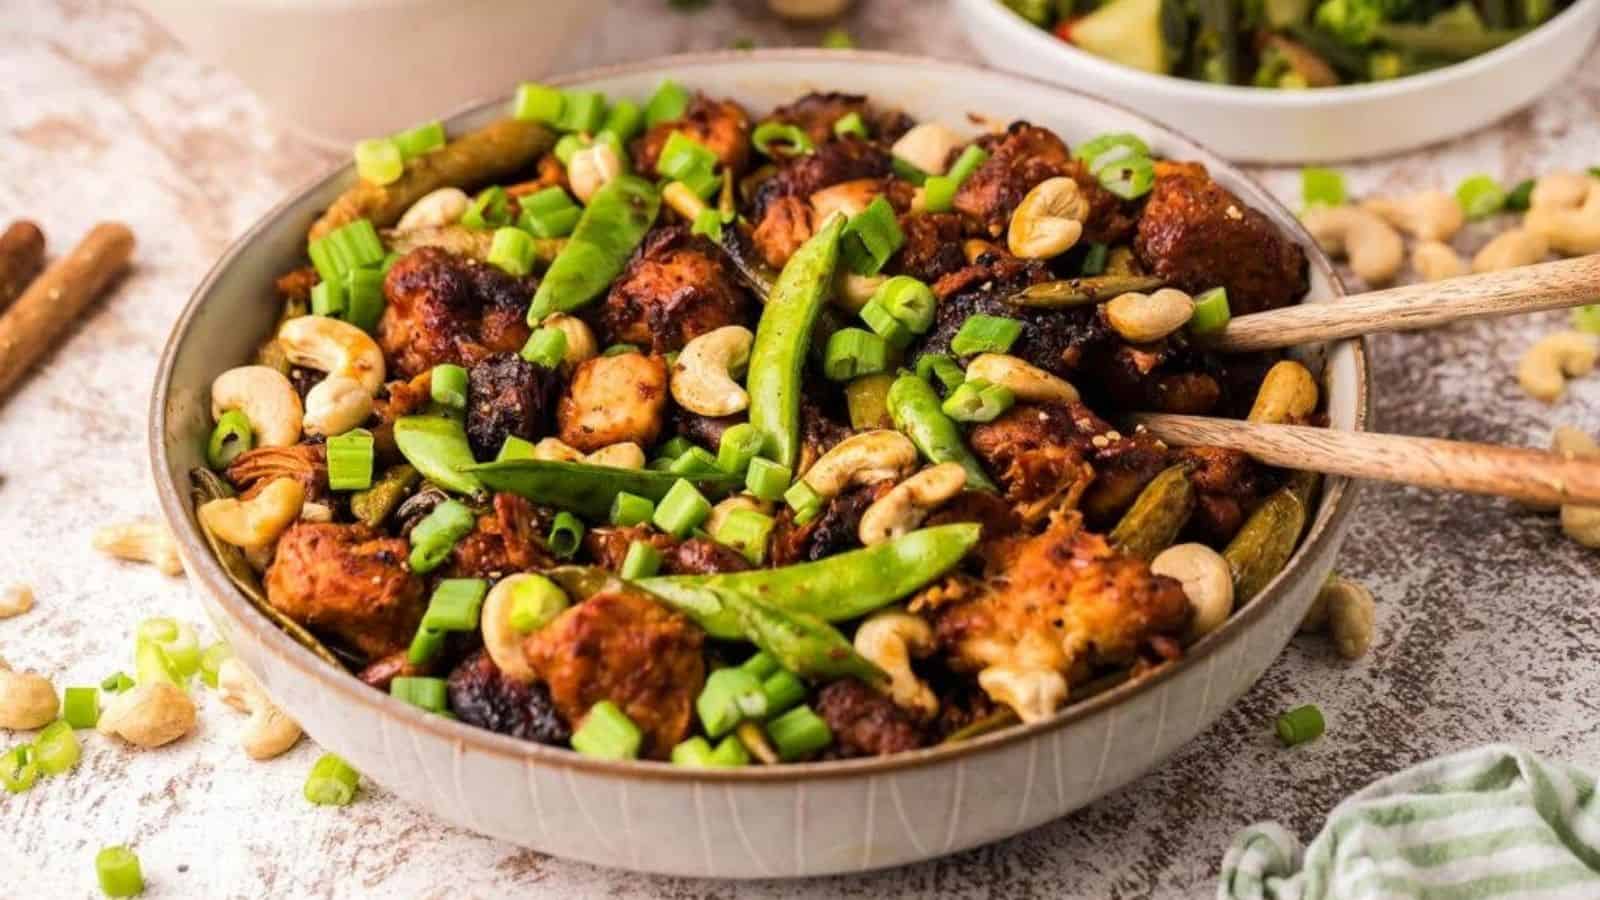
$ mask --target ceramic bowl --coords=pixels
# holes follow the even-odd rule
[[[270,212],[222,257],[183,312],[164,353],[152,402],[150,446],[161,503],[210,614],[238,655],[315,740],[409,802],[462,827],[563,857],[651,872],[718,877],[786,877],[855,871],[913,862],[1006,837],[1069,813],[1146,772],[1201,732],[1260,676],[1282,650],[1330,569],[1354,504],[1353,485],[1329,479],[1307,535],[1289,567],[1257,598],[1168,669],[1071,707],[1049,721],[889,758],[709,771],[645,762],[609,762],[509,738],[422,712],[368,687],[295,644],[253,609],[206,551],[187,496],[187,472],[201,463],[209,425],[207,392],[214,375],[245,360],[275,324],[273,278],[302,261],[309,222],[354,176],[344,166]],[[1105,130],[1136,131],[1162,155],[1205,163],[1217,179],[1304,244],[1312,262],[1312,298],[1326,301],[1341,294],[1332,270],[1289,213],[1253,182],[1193,141],[1108,102],[1019,77],[939,61],[872,53],[776,51],[677,57],[588,72],[559,81],[642,98],[664,77],[762,111],[811,90],[847,90],[964,128],[971,112],[998,123],[1021,117],[1050,126],[1072,142]],[[1323,367],[1332,427],[1361,430],[1367,419],[1366,360],[1359,342],[1318,349],[1311,362]],[[504,102],[494,101],[450,120],[455,132],[500,116]]]
[[[950,0],[963,19],[967,35],[986,60],[995,66],[1111,98],[1190,133],[1235,162],[1286,163],[1344,160],[1393,153],[1464,134],[1503,118],[1551,89],[1586,56],[1600,27],[1600,0],[1579,0],[1544,25],[1505,46],[1455,65],[1393,81],[1302,91],[1291,91],[1210,84],[1140,71],[1087,53],[1024,20],[997,0]]]

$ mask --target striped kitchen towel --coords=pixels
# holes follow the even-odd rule
[[[1595,900],[1600,897],[1600,808],[1595,777],[1570,765],[1549,761],[1514,746],[1490,745],[1429,761],[1372,784],[1335,807],[1321,833],[1306,848],[1276,822],[1248,826],[1234,840],[1223,861],[1217,900],[1476,900],[1480,898],[1538,898],[1542,900]]]

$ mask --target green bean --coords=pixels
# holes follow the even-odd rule
[[[890,388],[887,401],[890,414],[897,429],[905,433],[925,456],[934,463],[957,462],[966,470],[968,489],[994,492],[997,488],[967,446],[957,424],[944,414],[938,394],[925,380],[913,374],[906,374],[899,377]]]
[[[1041,283],[1029,287],[1018,293],[1004,298],[1007,303],[1022,307],[1044,309],[1063,309],[1095,303],[1129,292],[1146,292],[1164,286],[1165,280],[1159,277],[1130,274],[1103,274]]]
[[[1233,0],[1198,0],[1199,30],[1193,43],[1196,75],[1202,80],[1222,84],[1234,84],[1241,68],[1241,57],[1238,44],[1238,27]]]
[[[539,285],[528,313],[528,324],[537,326],[547,315],[556,312],[567,312],[585,305],[601,294],[622,271],[628,259],[657,218],[661,201],[660,194],[650,182],[636,176],[624,175],[611,180],[592,196],[566,245],[551,263]]]
[[[687,478],[699,487],[733,487],[742,480],[742,476],[724,473],[684,475],[665,471],[623,468],[564,461],[519,459],[473,465],[469,470],[490,490],[515,494],[536,503],[568,511],[593,519],[604,519],[618,493],[626,492],[660,501],[680,478]]]
[[[878,666],[860,655],[840,632],[820,618],[779,608],[775,604],[751,597],[738,598],[725,597],[724,602],[737,618],[746,637],[760,649],[772,655],[787,670],[807,679],[828,681],[851,677],[870,683],[887,681],[888,677]]]
[[[1487,29],[1480,31],[1434,27],[1427,25],[1379,25],[1375,33],[1382,43],[1398,49],[1455,61],[1464,60],[1492,50],[1518,38],[1525,33],[1525,29]]]
[[[1249,516],[1222,553],[1233,574],[1236,602],[1241,605],[1248,601],[1284,568],[1293,553],[1308,516],[1310,495],[1316,484],[1315,476],[1296,473],[1287,484],[1268,496]]]
[[[1188,475],[1188,466],[1180,463],[1163,470],[1144,489],[1108,536],[1109,542],[1127,555],[1148,561],[1171,545],[1190,517],[1196,505],[1196,494]]]
[[[798,460],[800,441],[799,406],[805,357],[816,319],[831,289],[844,223],[843,216],[836,216],[794,253],[782,271],[761,316],[753,344],[748,367],[749,421],[764,433],[766,454],[782,465],[793,468]]]
[[[394,425],[395,442],[403,457],[429,480],[449,490],[465,494],[477,493],[483,487],[477,477],[467,470],[476,465],[462,422],[456,419],[442,416],[418,415],[398,418]]]
[[[367,489],[353,493],[350,498],[351,513],[359,520],[370,527],[377,528],[385,521],[420,479],[420,473],[411,465],[402,463],[390,467]]]

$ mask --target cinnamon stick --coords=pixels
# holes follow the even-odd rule
[[[16,220],[0,236],[0,311],[4,310],[16,299],[39,272],[43,265],[45,248],[44,234],[35,223],[25,220]]]

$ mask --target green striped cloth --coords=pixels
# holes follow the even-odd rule
[[[1480,898],[1537,898],[1541,900],[1595,900],[1600,897],[1600,804],[1593,775],[1512,746],[1492,745],[1429,761],[1370,785],[1335,807],[1321,833],[1305,848],[1284,828],[1272,822],[1252,826],[1239,833],[1224,858],[1217,900],[1476,900]]]

